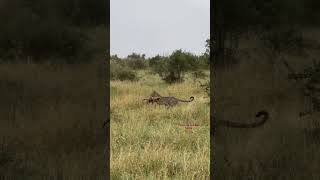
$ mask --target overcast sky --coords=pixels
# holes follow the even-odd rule
[[[177,49],[181,49],[198,54],[205,52],[205,40],[209,38],[210,30],[209,19],[210,21],[210,0],[111,0],[111,8],[110,31],[111,55],[116,54],[120,57],[125,57],[133,52],[146,54],[147,57],[154,56],[158,54],[163,55],[167,55]]]

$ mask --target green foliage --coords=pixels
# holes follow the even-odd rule
[[[111,55],[110,58],[112,60],[122,60],[116,55]]]
[[[110,65],[110,79],[113,80],[119,80],[123,81],[126,80],[133,81],[138,80],[137,75],[136,73],[125,64],[125,62],[121,61],[119,61],[111,60]]]
[[[204,54],[199,56],[195,59],[197,59],[196,63],[197,61],[197,68],[205,69],[209,69],[210,68],[210,64],[209,66],[210,62],[209,55],[208,55],[204,53]]]
[[[206,51],[203,55],[197,56],[189,52],[185,52],[180,49],[175,51],[169,56],[161,56],[159,55],[146,59],[144,54],[133,53],[127,56],[127,58],[122,59],[115,55],[110,55],[111,61],[111,78],[116,79],[120,79],[119,77],[120,72],[123,75],[121,79],[126,80],[135,80],[135,74],[132,70],[138,70],[150,68],[152,72],[159,75],[162,79],[168,83],[182,82],[184,78],[184,73],[191,71],[195,71],[197,77],[203,76],[200,71],[204,69],[209,69],[209,54],[210,48],[207,40]]]
[[[157,71],[157,66],[159,66],[162,61],[166,59],[167,58],[159,55],[158,55],[156,56],[155,56],[149,59],[149,66],[155,71]]]
[[[128,66],[135,70],[142,69],[143,69],[147,68],[148,64],[147,66],[147,61],[142,59],[131,59],[127,60],[127,62]]]
[[[130,55],[129,54],[127,58],[130,59],[145,59],[145,54],[139,55],[141,54],[133,53]]]
[[[132,54],[127,56],[128,57],[123,59],[123,63],[127,64],[125,65],[131,68],[132,69],[137,70],[144,69],[148,67],[148,63],[145,58],[145,54],[139,55],[141,54],[133,53]],[[118,55],[114,55],[110,57],[113,59],[116,60],[122,60],[116,56]]]
[[[157,56],[151,59],[150,60],[150,65],[154,71],[155,72],[159,74],[162,78],[164,80],[168,83],[180,82],[183,81],[184,74],[189,71],[195,70],[199,68],[199,60],[196,56],[191,53],[187,52],[183,52],[182,50],[176,50],[167,58]]]
[[[183,52],[182,50],[177,50],[173,52],[169,58],[169,60],[170,60],[168,65],[173,69],[177,69],[177,72],[181,72],[181,73],[186,71],[195,70],[198,68],[197,59],[197,57],[191,53],[187,52]]]

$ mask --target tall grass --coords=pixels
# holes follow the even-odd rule
[[[209,140],[209,108],[207,95],[198,85],[194,84],[190,74],[186,81],[182,83],[170,85],[164,83],[158,75],[153,74],[147,71],[138,71],[139,81],[111,81],[111,162],[111,179],[198,179],[209,179],[209,157],[210,153]],[[152,105],[148,105],[143,102],[143,98],[147,98],[154,89],[164,96],[174,96],[183,99],[189,99],[190,96],[194,96],[195,100],[190,103],[181,103],[176,107],[169,109]],[[188,131],[177,124],[196,124],[201,125],[192,131]]]

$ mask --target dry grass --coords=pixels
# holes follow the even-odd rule
[[[105,133],[102,124],[105,114],[105,102],[104,100],[106,89],[104,82],[105,77],[101,73],[101,62],[89,64],[64,66],[60,66],[32,64],[0,64],[0,129],[1,145],[3,146],[0,150],[0,174],[8,179],[24,179],[28,180],[47,179],[105,179],[106,173],[105,169],[106,165],[104,154],[105,144]]]
[[[123,81],[111,81],[111,179],[174,179],[209,179],[209,157],[210,153],[209,140],[209,98],[207,98],[205,92],[189,78],[183,83],[171,85],[165,84],[158,76],[150,74],[148,71],[139,71],[140,80],[135,82]],[[165,96],[169,95],[184,99],[194,96],[195,100],[190,103],[181,103],[176,107],[169,109],[147,105],[141,99],[147,98],[153,90],[157,90],[161,95]],[[196,128],[191,132],[186,130],[178,125],[179,123],[184,124],[198,124],[202,126]]]

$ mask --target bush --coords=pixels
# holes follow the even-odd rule
[[[130,59],[126,60],[126,61],[129,67],[131,67],[131,68],[136,70],[140,69],[144,69],[147,68],[147,64],[146,60],[140,59]]]
[[[164,57],[159,58],[155,57],[156,58],[158,59],[153,59],[149,60],[149,66],[150,66],[152,71],[155,72],[155,73],[160,75],[160,77],[164,77],[164,75],[167,71],[166,65],[167,67],[168,58]]]
[[[157,63],[163,59],[165,57],[163,57],[159,55],[156,56],[151,58],[150,58],[148,62],[149,62],[149,67],[151,67],[151,68],[157,65]]]
[[[133,81],[137,80],[138,79],[135,73],[127,68],[125,68],[117,72],[117,79],[121,80],[122,81],[126,80]]]
[[[133,53],[129,55],[124,60],[125,63],[126,61],[126,65],[131,68],[135,70],[143,69],[147,68],[148,65],[146,60],[145,58],[145,54],[141,54],[141,55],[137,53]]]
[[[151,61],[150,59],[150,64],[152,65],[152,69],[162,77],[162,79],[168,83],[182,82],[184,77],[184,75],[187,71],[196,70],[199,68],[199,62],[197,61],[197,57],[190,53],[184,52],[181,50],[177,50],[172,53],[169,57],[170,58],[162,58],[159,56],[154,57]]]
[[[110,79],[113,80],[119,80],[123,81],[126,80],[133,81],[138,80],[138,78],[135,72],[133,71],[121,61],[116,61],[112,60],[110,64]]]
[[[210,67],[209,55],[205,54],[204,54],[200,56],[199,56],[198,60],[199,68],[204,69],[208,69],[209,71]]]

